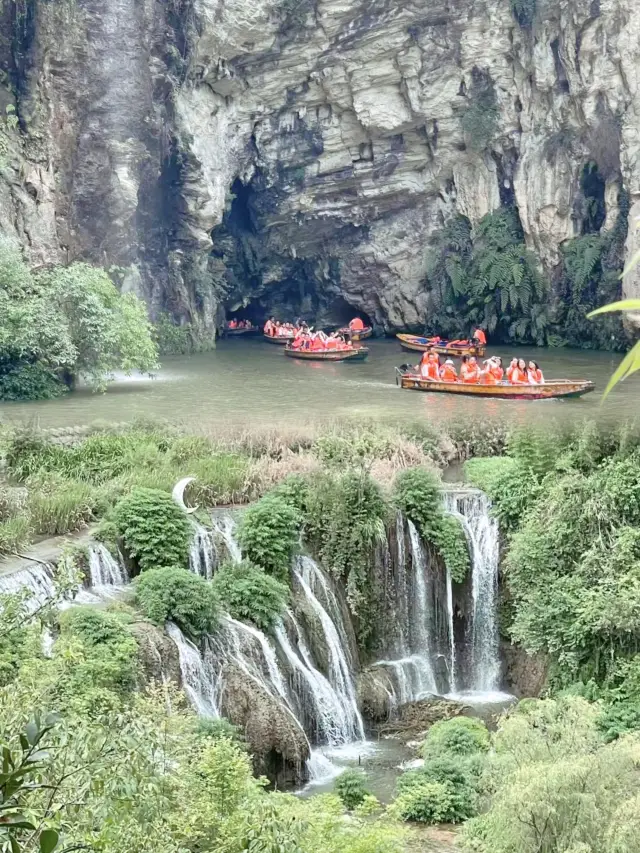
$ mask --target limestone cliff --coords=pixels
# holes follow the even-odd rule
[[[424,282],[425,251],[430,233],[457,210],[474,222],[502,203],[516,203],[527,242],[549,269],[558,262],[560,243],[582,232],[587,213],[581,181],[586,163],[596,162],[607,211],[600,228],[612,228],[622,185],[631,200],[629,249],[636,247],[635,219],[640,213],[640,5],[630,0],[359,0],[5,0],[0,15],[0,65],[7,85],[0,93],[0,110],[13,103],[20,127],[4,126],[0,186],[0,230],[19,236],[35,263],[86,257],[120,269],[123,286],[144,294],[154,311],[163,308],[210,331],[223,314],[257,297],[263,310],[284,303],[310,307],[353,305],[386,329],[418,324],[429,304]],[[482,139],[483,105],[488,90],[496,113],[488,139]],[[640,272],[625,282],[628,295],[640,295]]]

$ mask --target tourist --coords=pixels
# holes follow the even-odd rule
[[[525,385],[530,384],[525,359],[518,359],[516,366],[512,372],[510,379],[511,384],[516,385]]]
[[[507,380],[511,383],[512,376],[518,365],[518,358],[513,358],[508,367],[506,373]]]
[[[504,376],[504,370],[502,366],[502,361],[500,357],[494,356],[488,360],[487,364],[487,368],[491,373],[496,382],[501,382]]]
[[[275,336],[277,332],[277,328],[276,323],[274,317],[270,317],[266,322],[263,330],[265,335],[267,335],[271,337]]]
[[[478,384],[480,377],[480,371],[475,357],[471,356],[463,356],[460,374],[461,381],[466,384]]]
[[[437,356],[432,352],[424,352],[419,367],[420,377],[424,379],[435,381],[439,380],[439,370]]]
[[[544,377],[542,372],[537,362],[531,360],[528,365],[527,374],[528,372],[529,382],[532,384],[544,384]]]
[[[439,371],[440,379],[445,382],[457,382],[458,378],[456,370],[454,364],[453,360],[447,359],[442,366]]]
[[[482,329],[477,328],[473,333],[473,341],[478,345],[482,346],[486,346],[487,342],[486,335]]]
[[[361,318],[355,317],[350,321],[349,326],[349,330],[353,332],[363,331],[365,327],[363,322]]]

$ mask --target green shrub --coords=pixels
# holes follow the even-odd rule
[[[630,731],[640,730],[640,698],[633,700],[629,700],[605,706],[597,721],[598,728],[603,732],[605,741],[610,743]]]
[[[136,560],[141,570],[186,565],[192,533],[192,529],[188,518],[169,495],[159,490],[136,488],[127,496],[120,500],[114,509],[113,520],[130,556]]]
[[[302,514],[306,512],[308,504],[310,488],[310,484],[308,479],[302,475],[293,474],[288,476],[272,490],[269,494],[279,498]]]
[[[442,720],[435,723],[429,730],[422,747],[422,754],[426,761],[444,756],[467,756],[474,753],[487,751],[489,747],[489,733],[484,723],[478,719],[459,716],[449,720]]]
[[[212,584],[222,607],[235,619],[252,621],[260,630],[268,630],[283,613],[289,596],[289,590],[287,586],[251,563],[243,562],[239,564],[225,564],[215,573]]]
[[[172,621],[187,635],[196,640],[204,634],[213,632],[217,626],[219,606],[213,586],[203,578],[179,567],[163,567],[143,574],[136,580],[135,587],[136,600],[144,615],[154,623],[161,626],[168,621]]]
[[[244,511],[238,526],[237,538],[244,556],[251,562],[277,577],[285,581],[288,577],[290,563],[298,538],[301,519],[297,511],[279,498],[268,495]]]
[[[453,789],[449,783],[432,782],[426,781],[404,788],[389,808],[390,815],[403,820],[414,821],[429,824],[435,824],[447,821],[454,822],[453,816]]]
[[[67,386],[56,377],[51,371],[36,364],[20,364],[2,372],[0,376],[0,400],[5,401],[38,400],[52,399],[64,395],[68,390]]]
[[[462,117],[462,126],[467,144],[476,151],[482,151],[488,148],[493,140],[498,126],[499,110],[494,83],[488,71],[483,71],[474,66],[472,73],[472,79],[468,97],[468,104]]]
[[[369,793],[366,786],[366,778],[363,772],[352,769],[347,769],[336,780],[334,786],[335,791],[346,808],[352,810],[363,803],[366,797]]]
[[[450,790],[451,798],[449,810],[444,821],[455,823],[468,819],[476,813],[476,805],[477,797],[474,788],[478,774],[477,769],[469,767],[467,763],[468,759],[462,759],[458,756],[453,758],[446,754],[439,757],[426,761],[424,767],[418,770],[405,772],[398,780],[397,787],[399,793],[434,782],[447,785]]]
[[[202,717],[198,717],[196,730],[198,735],[205,739],[210,739],[216,741],[224,738],[246,747],[246,742],[240,729],[224,717],[214,718]]]
[[[193,343],[192,329],[191,325],[177,325],[169,315],[161,312],[152,328],[152,335],[160,355],[186,355],[192,353],[194,348]]]
[[[138,678],[139,670],[136,640],[121,616],[93,607],[73,607],[60,613],[61,639],[59,653],[68,659],[68,669],[61,685],[61,690],[79,698],[94,689],[123,694],[133,690]],[[70,652],[65,655],[65,648]]]
[[[453,580],[460,583],[466,578],[470,565],[469,552],[465,534],[459,521],[444,512],[439,482],[431,472],[423,468],[409,468],[400,472],[396,478],[394,492],[394,501],[400,511],[415,524],[422,538],[436,546],[452,576]]]
[[[494,511],[503,531],[508,533],[516,530],[532,511],[536,501],[544,492],[543,486],[535,474],[524,468],[512,457],[472,458],[465,463],[465,473],[470,481],[487,493],[492,502]]]

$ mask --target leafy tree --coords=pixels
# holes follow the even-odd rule
[[[265,631],[272,627],[283,612],[289,597],[289,590],[286,585],[250,563],[243,562],[239,564],[225,564],[214,574],[213,587],[222,605],[235,619],[252,621],[259,629]]]
[[[141,571],[178,566],[186,566],[189,547],[192,535],[192,529],[188,518],[167,493],[155,489],[135,488],[131,493],[119,501],[113,510],[113,520],[130,556],[136,560]]]
[[[86,375],[96,390],[103,390],[113,371],[153,370],[157,365],[157,355],[144,305],[132,294],[120,295],[104,270],[80,263],[32,274],[24,262],[18,247],[9,241],[0,239],[0,393],[4,399],[54,396],[73,383],[80,374]]]
[[[204,578],[179,567],[165,567],[144,573],[137,579],[135,587],[136,599],[144,615],[156,624],[162,626],[167,621],[174,621],[184,633],[196,640],[204,634],[213,632],[217,624],[219,606],[215,590]]]

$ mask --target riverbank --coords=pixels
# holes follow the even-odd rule
[[[280,349],[261,340],[222,340],[213,352],[166,359],[155,378],[118,376],[103,395],[95,395],[82,388],[58,400],[3,404],[0,412],[5,423],[36,419],[44,427],[66,427],[89,424],[99,420],[112,422],[143,417],[165,418],[173,422],[188,421],[191,429],[206,429],[226,424],[238,429],[259,425],[280,428],[284,425],[326,424],[345,417],[408,422],[419,419],[437,422],[490,419],[514,424],[555,420],[566,422],[590,416],[611,423],[635,416],[640,397],[638,380],[632,378],[608,397],[606,409],[599,406],[600,396],[620,360],[619,354],[567,349],[488,348],[488,355],[499,354],[505,359],[516,356],[539,361],[547,378],[593,379],[597,391],[580,400],[528,402],[462,398],[399,390],[395,383],[395,366],[417,360],[392,340],[373,340],[368,361],[354,364],[306,363],[284,358]]]

